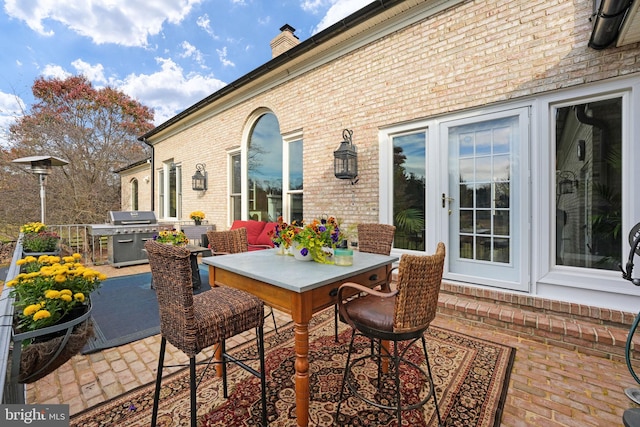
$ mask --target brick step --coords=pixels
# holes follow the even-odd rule
[[[625,313],[585,307],[522,296],[522,295],[476,289],[458,285],[448,285],[443,283],[438,305],[438,315],[454,317],[464,322],[511,335],[521,337],[583,353],[614,360],[624,361],[627,336],[635,314]],[[640,353],[640,339],[634,339],[632,347],[636,353]],[[635,358],[640,358],[640,354],[634,354]],[[552,310],[553,303],[559,304]],[[600,316],[592,314],[596,310]],[[635,334],[640,338],[640,332]],[[488,291],[492,296],[487,296]]]

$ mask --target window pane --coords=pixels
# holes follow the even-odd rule
[[[556,191],[555,195],[556,207],[555,221],[556,225],[556,265],[563,265],[611,270],[616,270],[621,258],[621,194],[622,170],[621,165],[622,129],[622,98],[615,98],[560,108],[556,111],[556,171],[555,175]]]
[[[289,153],[289,190],[303,190],[303,147],[302,140],[301,140],[288,143]]]
[[[252,130],[249,142],[248,159],[249,209],[249,219],[255,219],[265,221],[275,221],[282,212],[282,175],[283,171],[282,152],[282,139],[279,128],[279,124],[275,115],[269,113],[260,117]]]
[[[169,195],[169,199],[168,216],[173,218],[177,217],[177,177],[176,168],[175,164],[171,163],[169,168],[168,181]]]
[[[290,195],[290,222],[296,221],[298,224],[302,224],[304,219],[303,214],[303,194],[299,193],[295,193]]]
[[[131,183],[132,204],[132,210],[136,211],[139,209],[138,200],[138,180],[134,179]]]
[[[234,194],[241,194],[241,161],[240,163],[241,158],[240,154],[235,154],[231,156],[232,168],[232,181],[231,185],[232,189],[231,192]]]
[[[425,202],[426,180],[426,132],[417,133],[393,137],[394,163],[393,184],[394,188],[393,203],[393,217],[396,228],[394,247],[404,249],[425,250]]]

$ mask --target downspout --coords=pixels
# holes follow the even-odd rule
[[[615,41],[619,34],[622,23],[633,0],[601,0],[597,12],[594,12],[595,20],[588,46],[597,50],[605,49]]]
[[[154,150],[154,146],[148,142],[146,138],[142,137],[142,141],[146,144],[151,148],[151,154],[150,158],[151,170],[150,174],[151,176],[151,207],[150,205],[151,211],[155,211],[155,166],[154,168],[155,161]]]

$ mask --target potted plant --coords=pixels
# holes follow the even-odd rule
[[[80,263],[81,255],[76,253],[71,256],[63,257],[47,255],[36,256],[27,256],[16,262],[22,269],[16,277],[6,283],[14,302],[14,340],[17,344],[13,351],[19,352],[16,358],[20,363],[12,367],[12,377],[23,383],[29,383],[40,379],[60,366],[79,351],[93,334],[90,318],[90,294],[98,288],[106,276]]]
[[[206,217],[205,216],[204,212],[198,210],[190,213],[190,218],[195,221],[195,225],[201,225],[202,220]]]
[[[316,219],[299,230],[295,235],[293,239],[295,243],[294,256],[297,250],[303,257],[309,254],[314,261],[329,264],[333,263],[333,251],[343,238],[337,221],[333,216],[328,218]]]
[[[295,236],[299,231],[299,227],[297,226],[295,220],[292,224],[288,224],[284,221],[282,216],[280,216],[273,230],[269,231],[268,234],[275,246],[278,254],[282,254],[289,253],[289,249],[293,244]]]
[[[173,229],[171,230],[166,230],[160,231],[158,235],[154,236],[154,240],[160,243],[169,244],[177,246],[186,246],[189,242],[189,241],[184,232]]]
[[[22,243],[23,253],[26,255],[57,254],[60,237],[57,233],[48,231],[46,225],[40,222],[31,222],[23,225],[20,229],[22,236]]]

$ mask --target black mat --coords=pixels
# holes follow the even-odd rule
[[[158,306],[155,291],[150,288],[151,278],[151,273],[144,273],[107,279],[98,290],[92,294],[92,320],[94,324],[95,335],[82,350],[82,354],[87,354],[122,345],[160,333]],[[210,289],[208,282],[208,270],[205,266],[201,266],[200,271],[202,283],[201,289],[195,292],[198,293]]]

